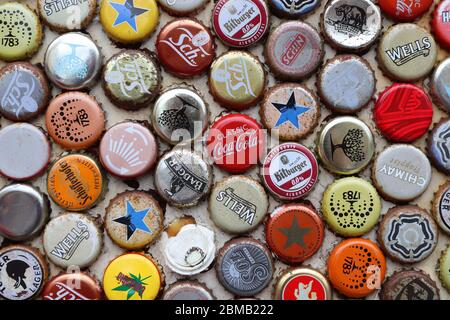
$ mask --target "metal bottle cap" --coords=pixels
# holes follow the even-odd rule
[[[102,56],[100,50],[90,37],[81,33],[74,32],[61,35],[57,38],[49,45],[45,55],[45,67],[46,73],[52,82],[63,89],[72,90],[76,90],[84,88],[91,87],[96,81],[102,66]]]
[[[435,125],[433,129],[430,133],[428,137],[427,149],[429,158],[437,169],[442,172],[446,174],[450,174],[450,155],[449,153],[450,149],[449,145],[450,139],[450,119],[446,118],[448,119],[443,119]]]
[[[356,173],[362,170],[365,166],[369,164],[374,154],[375,144],[372,132],[366,124],[357,118],[348,116],[334,118],[328,122],[319,133],[317,145],[319,157],[327,169],[338,174],[348,175]]]
[[[431,79],[430,86],[430,91],[433,98],[437,105],[447,112],[450,112],[450,58],[447,58],[438,65],[433,74]]]
[[[440,227],[442,231],[449,235],[450,235],[450,181],[448,181],[439,186],[439,189],[435,192],[432,204],[432,212],[436,222]]]
[[[382,21],[380,10],[371,0],[333,0],[328,3],[322,16],[322,28],[326,39],[331,45],[339,50],[353,52],[360,52],[369,48],[377,39],[381,33]]]
[[[43,244],[46,255],[51,262],[63,268],[71,266],[77,266],[80,268],[84,268],[92,264],[100,254],[103,246],[103,234],[88,214],[67,213],[58,216],[50,221],[46,226],[43,237]]]
[[[286,269],[279,277],[272,297],[277,300],[332,300],[332,293],[330,284],[326,277],[319,272],[313,269],[304,267],[297,268]]]
[[[170,285],[165,291],[162,297],[162,300],[216,300],[211,290],[203,284],[197,281],[185,281],[178,281]]]
[[[194,206],[206,196],[210,190],[212,182],[212,168],[199,154],[185,149],[175,149],[165,154],[160,160],[156,168],[155,177],[155,185],[159,194],[172,205],[181,208]]]
[[[181,143],[188,143],[200,137],[205,130],[208,124],[208,119],[209,113],[205,102],[201,96],[193,89],[186,87],[182,88],[181,87],[168,90],[161,94],[155,103],[151,117],[152,124],[158,136],[168,143],[174,145]]]
[[[271,253],[264,244],[259,241],[249,237],[243,237],[230,240],[220,249],[216,264],[216,269],[218,280],[227,290],[236,295],[242,297],[253,296],[259,293],[269,284],[272,279],[274,270],[274,266]]]
[[[439,289],[435,281],[427,274],[421,270],[407,269],[409,270],[404,270],[396,271],[384,282],[379,294],[380,300],[440,300],[440,296]]]
[[[0,190],[0,234],[6,238],[15,241],[21,241],[29,239],[38,234],[45,224],[49,216],[49,202],[47,197],[35,188],[26,184],[11,184]]]
[[[87,273],[62,273],[50,279],[45,285],[43,289],[42,296],[43,301],[44,300],[101,300],[103,296],[102,290],[97,280]]]

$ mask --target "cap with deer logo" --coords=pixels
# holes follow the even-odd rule
[[[333,47],[339,51],[350,52],[366,52],[375,42],[381,33],[382,25],[382,19],[379,7],[370,0],[331,0],[327,5],[321,16],[321,28],[327,42]]]
[[[295,268],[290,268],[283,271],[281,273],[278,277],[273,294],[273,299],[278,300],[302,300],[306,301],[313,300],[332,300],[332,293],[331,286],[327,278],[320,272],[314,269],[306,267],[299,267]]]
[[[155,102],[151,116],[151,123],[158,136],[166,142],[172,145],[189,143],[202,136],[208,125],[209,117],[209,112],[205,101],[193,87],[181,85],[167,89],[161,94]]]
[[[359,172],[365,168],[371,161],[375,151],[375,143],[373,135],[369,127],[362,121],[355,117],[347,116],[333,118],[325,124],[318,135],[316,144],[319,157],[325,167],[332,172],[344,175],[350,175]]]
[[[49,267],[43,255],[36,249],[28,246],[20,245],[12,245],[1,248],[0,252],[0,297],[9,300],[27,300],[35,298],[39,295],[48,276],[49,271]]]
[[[64,269],[72,266],[76,266],[80,268],[84,268],[92,265],[101,253],[103,245],[103,235],[93,218],[86,214],[70,213],[66,213],[53,218],[47,225],[44,231],[43,238],[43,246],[47,256],[51,262]]]

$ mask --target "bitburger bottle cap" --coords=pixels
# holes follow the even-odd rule
[[[378,232],[378,240],[383,250],[389,257],[402,263],[415,263],[425,260],[434,250],[438,241],[438,231],[437,226],[432,217],[426,210],[414,205],[408,205],[404,206],[397,206],[389,209],[382,219]]]
[[[78,90],[92,87],[96,83],[102,67],[102,55],[99,48],[89,35],[77,32],[73,32],[64,34],[53,40],[48,47],[45,56],[45,70],[47,75],[52,82],[59,87],[66,90]]]
[[[80,268],[84,268],[93,264],[99,256],[102,250],[103,244],[103,234],[92,218],[88,215],[75,213],[66,213],[53,218],[46,226],[43,236],[43,246],[47,256],[50,261],[64,269],[72,266],[76,266]]]

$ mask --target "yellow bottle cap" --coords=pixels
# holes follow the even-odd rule
[[[50,169],[48,173],[47,184],[48,193],[54,202],[64,209],[72,211],[79,211],[87,209],[93,206],[101,197],[105,180],[99,167],[95,161],[89,157],[79,154],[72,154],[63,157],[55,162]]]
[[[446,249],[443,251],[439,260],[439,265],[438,274],[442,284],[449,293],[450,291],[450,245],[448,245]]]
[[[100,10],[100,21],[106,33],[115,41],[126,44],[137,43],[141,42],[150,36],[157,26],[159,18],[159,10],[155,0],[102,0]]]
[[[154,261],[149,256],[138,253],[129,253],[120,256],[110,262],[104,273],[103,282],[103,286],[106,297],[110,300],[153,300],[157,297],[164,282],[163,277]]]
[[[381,200],[376,190],[370,183],[363,179],[356,177],[350,177],[337,180],[327,188],[323,195],[322,204],[322,208],[323,216],[329,227],[338,234],[345,237],[353,237],[362,235],[370,231],[376,224],[380,216],[381,210]]]
[[[38,17],[34,11],[30,9],[27,5],[16,2],[9,2],[0,5],[0,59],[7,61],[23,60],[33,55],[39,48],[42,41],[42,26]]]

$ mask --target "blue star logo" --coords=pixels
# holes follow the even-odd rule
[[[114,27],[125,22],[128,23],[131,28],[136,32],[138,31],[137,28],[136,19],[139,15],[143,14],[148,11],[148,9],[140,8],[134,6],[134,0],[126,0],[125,3],[121,4],[114,2],[110,2],[110,4],[114,10],[118,13],[118,15],[112,27]]]
[[[445,89],[448,96],[450,99],[450,86],[444,84]]]
[[[146,216],[150,210],[150,208],[139,211],[136,211],[133,207],[131,203],[127,200],[126,207],[126,215],[113,220],[114,221],[127,226],[127,242],[131,238],[136,230],[140,230],[146,233],[152,233],[152,232],[143,220]]]
[[[283,124],[289,122],[299,130],[300,126],[298,119],[298,116],[306,112],[311,109],[304,106],[296,104],[294,91],[292,93],[287,103],[287,104],[272,103],[275,108],[280,112],[280,116],[276,124],[275,123],[275,128],[277,128]]]

